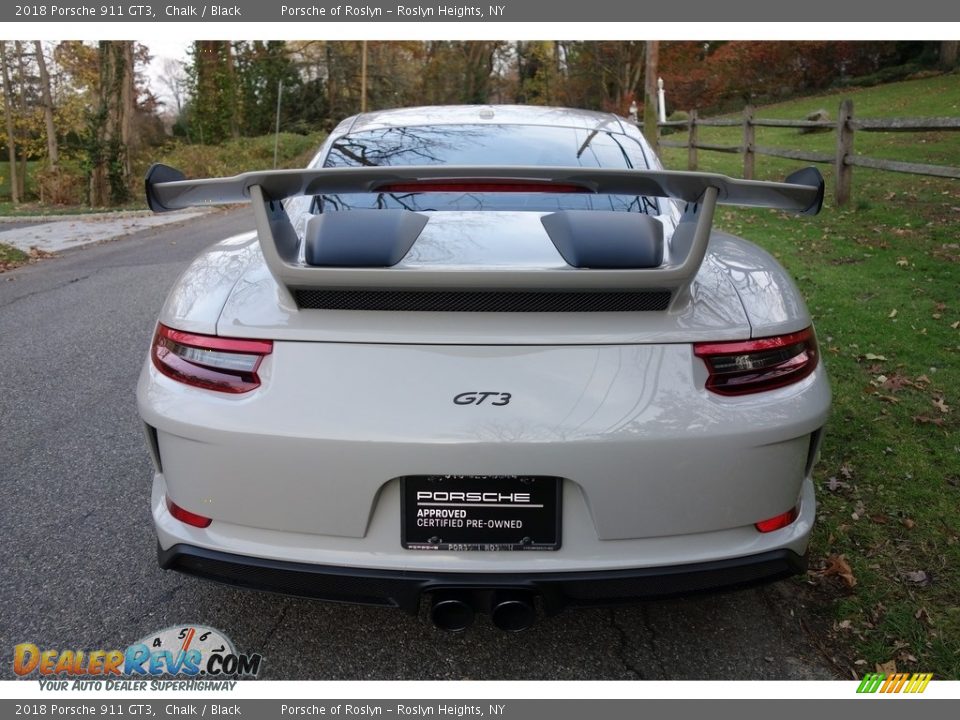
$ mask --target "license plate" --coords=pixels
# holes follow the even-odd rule
[[[561,483],[559,478],[539,476],[466,476],[432,475],[428,476],[409,476],[401,479],[402,544],[405,549],[468,551],[522,550],[557,550],[560,546]]]

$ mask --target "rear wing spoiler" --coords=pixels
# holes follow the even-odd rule
[[[768,208],[813,215],[822,208],[824,185],[820,172],[810,166],[791,174],[783,183],[740,180],[717,174],[679,171],[507,166],[436,166],[358,167],[250,172],[231,177],[190,180],[173,168],[155,163],[145,177],[147,202],[152,211],[161,212],[196,206],[251,202],[264,258],[275,279],[287,289],[370,289],[423,290],[427,289],[556,291],[573,290],[678,290],[692,281],[705,257],[716,204]],[[327,194],[449,191],[449,186],[468,187],[470,192],[497,192],[523,187],[523,191],[570,192],[673,198],[686,201],[684,213],[664,253],[660,267],[544,270],[523,268],[490,269],[316,266],[305,263],[302,244],[281,202],[289,197]],[[361,235],[367,217],[378,215],[377,234],[392,226],[405,235],[410,247],[428,221],[429,215],[405,210],[393,211],[355,211],[353,237]],[[398,213],[395,222],[383,223],[384,212]],[[543,221],[549,232],[548,214]]]

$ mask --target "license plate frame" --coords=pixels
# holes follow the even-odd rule
[[[401,543],[403,548],[411,550],[484,551],[557,551],[561,546],[562,484],[561,478],[535,475],[509,476],[423,475],[401,477]]]

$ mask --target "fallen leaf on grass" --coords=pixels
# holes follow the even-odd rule
[[[881,664],[877,663],[875,667],[877,673],[883,673],[887,675],[894,674],[898,673],[897,666],[895,660],[891,660],[886,663]]]
[[[865,514],[866,510],[864,503],[860,500],[858,500],[855,506],[854,511],[851,515],[851,518],[856,521],[857,521]]]
[[[892,309],[888,315],[887,317],[891,319],[896,317],[898,313],[897,309]]]
[[[857,581],[851,568],[844,555],[832,555],[827,558],[828,567],[824,570],[823,575],[827,577],[835,575],[840,577],[850,589],[857,585]]]
[[[888,376],[880,375],[874,380],[883,388],[895,392],[899,391],[906,387],[920,389],[919,385],[902,374],[896,372]]]
[[[940,412],[945,413],[949,413],[949,406],[947,406],[943,398],[936,398],[931,401],[932,403]]]
[[[828,479],[827,487],[830,492],[836,492],[842,488],[847,487],[847,483],[842,482],[835,476],[830,476]]]
[[[866,353],[863,358],[869,361],[886,361],[887,359],[885,356],[872,353]]]
[[[901,572],[901,577],[909,583],[922,586],[926,586],[931,584],[931,578],[925,571],[921,570]]]
[[[900,521],[904,527],[909,530],[914,528],[916,524],[915,521],[909,518],[904,518]]]
[[[926,416],[913,416],[912,418],[915,423],[920,424],[931,424],[940,427],[944,425],[944,418],[933,418]]]

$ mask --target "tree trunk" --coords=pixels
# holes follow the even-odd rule
[[[228,138],[240,136],[240,118],[245,109],[241,108],[243,98],[237,84],[234,56],[230,42],[225,41],[196,41],[194,54],[193,121],[199,129],[202,143],[217,144]]]
[[[338,86],[335,71],[335,66],[336,60],[334,54],[333,42],[327,41],[324,48],[325,53],[327,80],[326,84],[328,105],[330,115],[334,118],[339,117],[337,113],[338,108],[337,103],[337,96]]]
[[[51,170],[56,170],[59,162],[58,144],[54,119],[54,110],[50,87],[50,79],[47,69],[40,41],[34,41],[36,55],[39,71],[47,139],[48,159]]]
[[[237,101],[240,95],[237,89],[237,85],[234,50],[232,43],[228,42],[223,42],[223,48],[227,78],[227,83],[230,137],[235,138],[240,138],[240,105]]]
[[[18,205],[21,199],[18,188],[16,158],[16,146],[14,124],[13,120],[14,110],[9,72],[8,68],[5,41],[0,41],[0,69],[2,73],[4,101],[4,114],[6,122],[7,143],[10,178],[11,198],[14,205]]]
[[[946,69],[951,69],[957,64],[958,56],[958,46],[960,42],[955,41],[941,41],[940,46],[940,65]]]
[[[100,41],[99,48],[100,78],[98,111],[92,122],[90,151],[92,171],[90,176],[89,197],[91,206],[119,205],[129,199],[129,186],[131,171],[127,142],[131,140],[132,112],[135,108],[135,93],[133,86],[132,41]]]
[[[463,102],[479,104],[488,103],[490,99],[490,78],[493,66],[493,58],[496,46],[496,42],[479,41],[461,42],[465,65],[464,69]]]
[[[26,73],[24,61],[24,54],[21,40],[17,40],[14,44],[17,63],[17,74],[19,105],[20,117],[26,120],[29,116],[26,94]],[[18,192],[21,199],[26,199],[25,181],[27,172],[26,157],[26,153],[22,152],[19,159],[19,167],[17,175]]]
[[[658,152],[657,104],[657,82],[659,41],[646,41],[646,51],[644,119],[644,135],[654,152]]]
[[[137,94],[135,86],[134,42],[122,42],[123,60],[121,81],[120,115],[119,119],[120,141],[122,149],[123,174],[126,182],[132,175],[132,158],[138,145],[138,137],[134,131]]]

